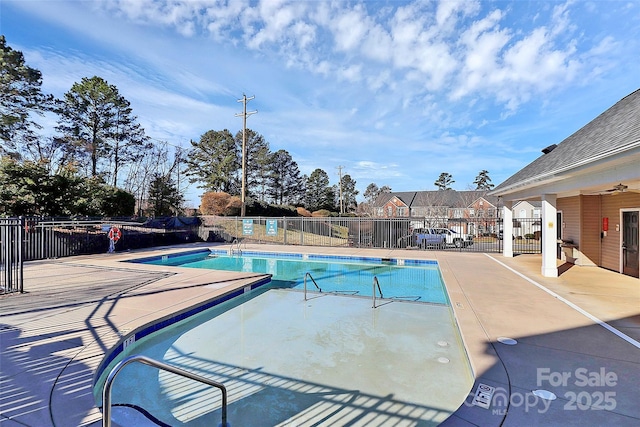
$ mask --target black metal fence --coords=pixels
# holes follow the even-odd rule
[[[111,226],[117,226],[121,232],[121,238],[114,247],[116,251],[199,241],[218,242],[250,242],[292,245],[343,247],[390,248],[424,250],[441,250],[473,252],[501,252],[503,248],[502,224],[500,218],[473,218],[469,219],[435,218],[424,219],[408,218],[345,218],[283,217],[279,218],[257,217],[248,218],[203,216],[197,224],[183,227],[154,228],[138,222],[99,220],[94,221],[76,220],[57,220],[37,218],[10,218],[0,219],[0,287],[3,292],[22,291],[22,262],[27,261],[87,254],[106,253],[109,249],[108,233]],[[513,253],[541,253],[540,220],[534,218],[513,220]],[[420,245],[417,236],[426,229],[450,230],[446,241],[439,245]],[[465,244],[456,244],[462,238]]]
[[[25,261],[56,258],[69,256],[102,253],[108,252],[110,242],[108,236],[109,231],[112,226],[118,227],[121,233],[121,237],[114,246],[117,251],[191,242],[198,239],[197,228],[171,229],[147,227],[142,223],[135,222],[100,220],[95,221],[77,220],[46,220],[35,218],[26,218],[24,222],[24,234],[23,257]]]
[[[501,252],[503,248],[501,219],[495,218],[473,218],[469,219],[433,218],[427,219],[405,218],[325,218],[291,217],[276,218],[256,217],[247,218],[202,216],[199,237],[205,241],[231,242],[235,240],[249,242],[313,246],[388,248],[437,250],[450,250],[482,252]],[[514,253],[541,253],[540,220],[532,218],[514,220],[512,237]],[[447,239],[444,245],[419,245],[418,234],[425,229],[445,229],[453,232]],[[466,243],[457,245],[458,239],[462,239]]]
[[[22,244],[24,233],[24,220],[19,218],[0,218],[0,294],[16,292],[23,292],[23,257]]]

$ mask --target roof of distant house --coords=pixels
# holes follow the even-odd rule
[[[452,190],[437,190],[433,191],[394,192],[380,194],[373,205],[378,206],[382,206],[395,196],[409,207],[424,206],[440,206],[464,208],[472,204],[473,202],[482,197],[490,203],[497,207],[498,197],[487,195],[487,191],[473,190],[462,191]]]

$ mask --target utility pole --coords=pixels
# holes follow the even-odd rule
[[[245,205],[246,183],[246,121],[248,116],[255,114],[259,111],[255,110],[247,113],[247,102],[254,99],[255,95],[248,98],[244,93],[242,98],[236,102],[243,102],[243,112],[234,114],[237,117],[243,117],[242,142],[242,166],[241,189],[241,216],[244,217],[245,215]]]
[[[343,205],[342,184],[342,170],[345,166],[338,166],[337,168],[339,172],[339,198],[340,210],[340,214],[341,216],[344,212]]]

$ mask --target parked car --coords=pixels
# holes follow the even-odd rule
[[[415,240],[415,245],[422,248],[430,247],[452,247],[454,246],[458,248],[469,246],[473,244],[473,237],[468,234],[463,234],[447,228],[428,228],[424,229],[418,229],[414,230]]]
[[[436,247],[438,248],[445,247],[446,243],[446,238],[443,234],[439,233],[435,233],[433,229],[417,229],[413,232],[415,241],[414,242],[415,246],[425,249],[428,247]]]
[[[445,235],[445,242],[447,246],[454,246],[458,248],[465,247],[469,246],[473,244],[473,236],[466,234],[460,233],[456,231],[450,229],[442,228],[434,228],[433,231],[438,234]]]

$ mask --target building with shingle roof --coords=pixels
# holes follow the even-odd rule
[[[513,211],[513,204],[518,201],[541,201],[543,250],[542,261],[542,274],[551,277],[558,276],[557,258],[579,265],[599,266],[639,278],[640,252],[638,247],[639,235],[638,219],[640,212],[640,89],[627,96],[560,143],[547,146],[541,156],[506,180],[488,194],[502,198],[504,205],[505,235],[509,232]],[[504,252],[505,256],[513,256],[512,249],[505,238]]]
[[[488,196],[486,191],[467,191],[445,190],[438,190],[434,191],[421,191],[381,193],[374,203],[374,216],[383,218],[426,217],[434,216],[445,217],[461,217],[456,212],[466,212],[480,202],[486,206],[486,213],[491,212],[491,216],[495,216],[498,200],[498,196]]]
[[[421,220],[423,225],[438,226],[446,227],[451,222],[455,222],[457,231],[471,234],[498,233],[498,196],[488,196],[486,191],[471,191],[437,190],[431,191],[393,192],[381,193],[373,204],[373,216],[379,218],[410,218],[417,227]]]

